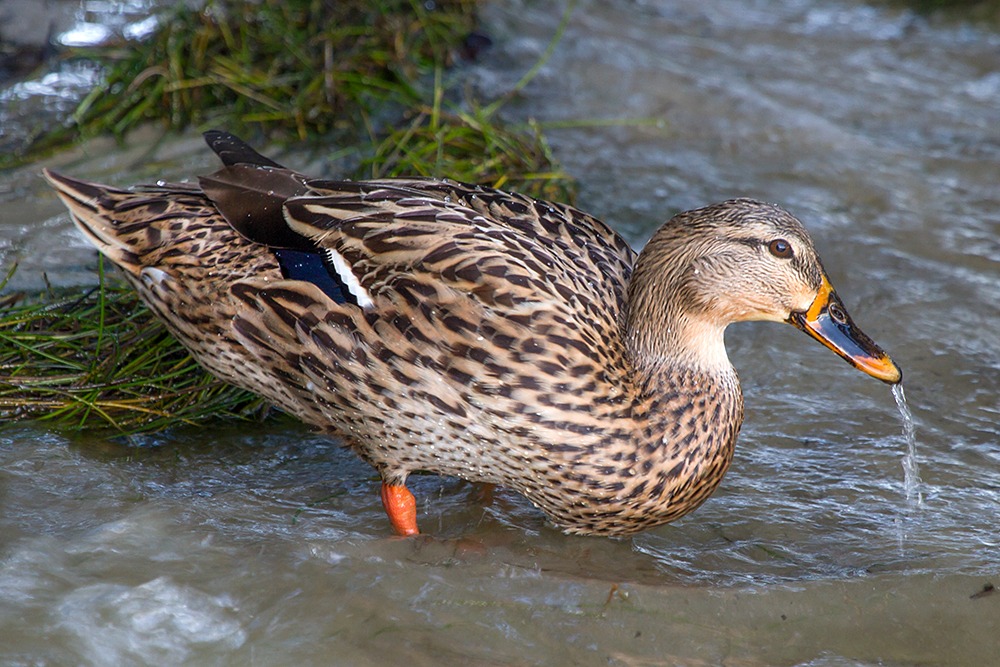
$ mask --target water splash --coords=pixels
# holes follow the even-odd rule
[[[907,502],[910,506],[922,506],[922,494],[919,489],[921,482],[915,454],[915,427],[912,415],[907,404],[903,385],[899,383],[892,386],[892,391],[903,421],[903,435],[908,449],[901,462],[904,472],[904,485]]]

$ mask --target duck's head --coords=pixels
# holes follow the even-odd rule
[[[638,257],[629,288],[628,336],[634,357],[642,365],[663,361],[680,362],[711,370],[729,366],[722,337],[726,326],[737,321],[764,320],[790,323],[812,336],[859,369],[887,383],[899,383],[902,372],[888,356],[854,324],[829,281],[813,245],[801,222],[777,206],[747,199],[738,199],[679,214],[669,221],[652,238]]]

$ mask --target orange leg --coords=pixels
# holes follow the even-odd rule
[[[415,498],[404,485],[393,486],[383,482],[381,488],[381,496],[384,507],[396,534],[403,536],[415,535],[419,533],[416,523],[416,507]]]

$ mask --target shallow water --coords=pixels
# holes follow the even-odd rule
[[[727,340],[746,392],[746,420],[732,469],[711,501],[681,521],[628,540],[566,537],[551,529],[523,499],[502,490],[489,502],[472,485],[425,475],[412,479],[422,529],[438,539],[390,539],[372,470],[332,443],[292,423],[223,424],[123,442],[94,435],[72,438],[35,425],[0,431],[0,664],[419,664],[806,665],[995,665],[1000,645],[1000,594],[972,596],[1000,578],[1000,186],[1000,36],[988,29],[849,2],[620,2],[581,2],[554,57],[506,111],[515,120],[654,118],[664,122],[641,127],[549,129],[554,153],[580,181],[580,204],[616,226],[637,246],[675,211],[742,194],[780,203],[802,219],[815,239],[833,283],[858,324],[901,364],[916,436],[914,479],[905,471],[909,445],[892,393],[791,328],[773,324],[734,325]],[[21,260],[20,285],[40,284],[43,269],[54,282],[92,283],[94,259],[32,168],[0,175],[0,258]],[[470,75],[485,95],[507,90],[539,57],[559,20],[562,5],[503,2],[491,5],[484,24],[498,46]],[[179,177],[212,168],[196,136],[151,149],[157,135],[145,132],[124,152],[102,142],[57,159],[68,173],[118,183]]]

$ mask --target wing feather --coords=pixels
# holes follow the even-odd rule
[[[545,305],[563,310],[569,320],[584,318],[578,325],[618,327],[625,305],[625,291],[635,254],[624,240],[606,225],[571,207],[540,202],[527,197],[447,181],[390,179],[364,182],[308,181],[309,195],[288,199],[283,212],[290,228],[323,248],[335,250],[349,265],[360,286],[374,299],[413,286],[415,275],[420,283],[438,283],[454,293],[451,298],[470,298],[496,315],[522,304]],[[436,297],[442,298],[441,290],[433,290]]]

